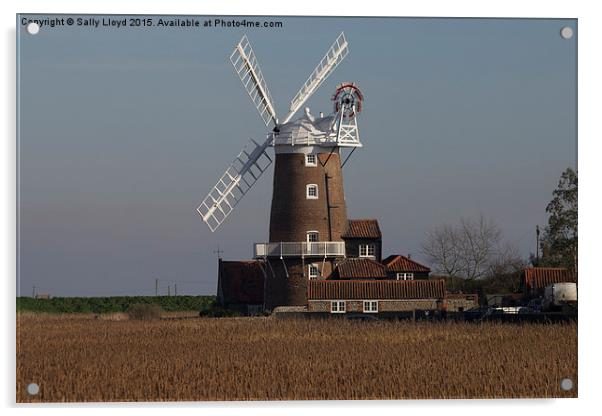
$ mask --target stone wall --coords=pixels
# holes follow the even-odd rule
[[[446,310],[450,312],[456,312],[465,311],[479,307],[478,295],[464,295],[466,296],[451,295],[446,298],[445,302],[446,306]]]
[[[436,310],[438,307],[438,301],[435,299],[419,299],[415,300],[378,300],[378,312],[408,312],[416,310]],[[310,300],[308,303],[308,312],[330,312],[331,306],[331,300]],[[363,312],[363,300],[346,300],[346,311],[349,313]]]

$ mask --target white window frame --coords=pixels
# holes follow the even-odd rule
[[[364,300],[363,303],[363,312],[366,313],[378,313],[378,301],[376,300]]]
[[[414,273],[408,272],[404,272],[406,273],[397,273],[396,276],[397,280],[402,280],[406,281],[407,280],[414,280]]]
[[[376,252],[376,245],[374,244],[360,244],[359,247],[359,257],[366,258],[375,258]],[[365,249],[365,253],[363,255],[362,253],[362,249]],[[370,251],[370,247],[371,248],[373,253],[369,255]]]
[[[320,273],[319,271],[319,267],[315,264],[311,263],[313,264],[308,264],[308,279],[312,280],[318,278]],[[315,274],[312,274],[312,270],[315,270]]]
[[[346,301],[343,301],[338,300],[334,301],[331,301],[331,308],[330,312],[333,313],[346,313]]]
[[[317,155],[315,154],[306,154],[305,157],[305,166],[308,167],[316,167],[317,165]],[[313,159],[313,161],[309,160],[312,159]]]
[[[318,185],[316,184],[307,184],[306,187],[306,199],[318,199],[319,195],[318,190]],[[310,195],[310,189],[315,189],[315,195]]]

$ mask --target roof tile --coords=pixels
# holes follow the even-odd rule
[[[528,291],[533,290],[541,289],[553,283],[568,282],[576,282],[574,274],[565,268],[528,267],[524,269],[523,274],[525,287]]]
[[[333,278],[346,279],[352,279],[379,278],[383,279],[387,277],[386,272],[386,267],[380,263],[367,258],[348,258],[338,263],[333,273]]]
[[[338,299],[342,300],[365,299],[441,299],[445,298],[445,282],[441,279],[435,280],[415,280],[411,281],[383,280],[349,280],[345,281],[341,280],[332,280],[310,281],[308,289],[308,300],[325,300]]]
[[[382,238],[382,236],[377,219],[349,219],[346,229],[342,234],[342,238]]]
[[[389,271],[394,272],[423,272],[430,273],[431,269],[409,258],[402,255],[392,255],[384,259],[383,263]]]

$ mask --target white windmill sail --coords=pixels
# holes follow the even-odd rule
[[[257,181],[273,161],[265,150],[272,144],[273,136],[268,136],[267,140],[261,145],[251,139],[251,143],[241,151],[205,198],[197,209],[203,220],[213,233],[223,223],[243,197]],[[274,125],[278,125],[275,108],[257,59],[245,34],[229,58],[244,87],[257,109],[266,126],[272,121]],[[348,44],[342,32],[291,102],[291,111],[283,123],[287,123],[295,113],[317,89],[348,53]]]
[[[300,89],[291,102],[289,113],[283,121],[283,123],[287,123],[293,116],[303,105],[307,100],[318,88],[348,54],[348,43],[342,31],[326,54],[318,64],[307,80]]]
[[[272,99],[258,62],[256,56],[245,34],[236,46],[230,57],[232,63],[238,76],[265,124],[268,125],[271,120],[275,125],[277,118]]]
[[[251,139],[250,143],[241,151],[205,198],[197,209],[203,220],[213,232],[222,224],[242,198],[250,189],[273,161],[266,152],[266,148],[271,144],[269,140],[260,145]]]

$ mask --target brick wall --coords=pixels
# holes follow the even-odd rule
[[[308,264],[315,263],[322,272],[324,276],[328,276],[332,272],[333,266],[333,261],[327,261],[322,264],[322,259],[316,259],[313,261],[306,259],[303,263],[302,259],[289,258],[285,258],[286,271],[281,259],[277,258],[271,258],[267,267],[267,276],[265,282],[265,299],[266,309],[271,310],[275,307],[280,306],[305,306],[307,303]],[[288,277],[285,275],[288,270]]]
[[[318,153],[318,163],[316,167],[305,167],[305,155],[301,153],[282,153],[276,154],[271,212],[269,242],[289,241],[306,241],[306,233],[313,230],[318,231],[320,241],[341,241],[341,234],[346,227],[347,217],[343,186],[343,180],[339,154],[334,151],[329,158],[329,153]],[[318,184],[318,199],[306,199],[306,188],[307,184]],[[330,202],[330,222],[327,200],[327,195]]]
[[[351,239],[345,239],[345,248],[347,257],[359,257],[359,244],[375,244],[375,260],[381,263],[382,259],[382,241],[379,239],[364,239],[355,238]]]

